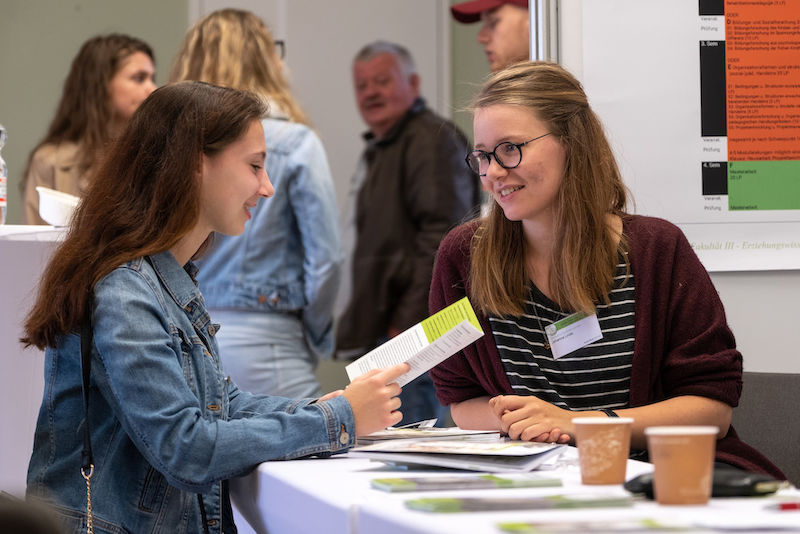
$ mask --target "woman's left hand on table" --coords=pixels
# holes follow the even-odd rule
[[[501,421],[501,430],[509,435],[513,439],[529,441],[557,443],[568,443],[572,437],[563,430],[571,425],[572,412],[560,408],[532,396],[501,395],[490,399],[489,404]]]

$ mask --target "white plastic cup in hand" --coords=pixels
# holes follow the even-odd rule
[[[714,426],[662,426],[660,427],[647,427],[645,431],[650,459],[654,466],[654,492],[656,500],[659,504],[672,505],[694,505],[707,503],[711,495],[715,450],[718,428]]]
[[[581,417],[571,419],[574,426],[576,443],[578,450],[581,474],[582,484],[602,485],[621,484],[625,482],[627,461],[629,456],[632,418],[616,417]]]

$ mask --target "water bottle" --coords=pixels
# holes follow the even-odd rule
[[[7,137],[6,129],[0,123],[0,224],[5,224],[7,208],[7,175],[8,177],[7,167],[2,157],[1,151],[5,144]]]

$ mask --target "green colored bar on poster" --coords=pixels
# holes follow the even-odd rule
[[[745,162],[729,162],[727,170],[728,180],[728,199],[730,211],[781,210],[800,210],[800,161],[747,161]]]

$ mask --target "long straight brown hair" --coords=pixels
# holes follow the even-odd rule
[[[170,82],[196,80],[249,91],[264,96],[286,113],[291,121],[310,126],[310,121],[291,91],[276,52],[275,42],[268,28],[261,19],[249,11],[228,8],[212,12],[197,22],[187,33],[173,62],[170,75]]]
[[[555,245],[549,275],[550,296],[562,309],[592,313],[599,302],[608,302],[618,258],[627,248],[625,239],[612,226],[609,215],[623,215],[627,201],[627,191],[599,119],[591,109],[581,84],[561,66],[547,62],[523,62],[500,71],[487,80],[473,101],[473,110],[498,105],[516,106],[531,112],[548,126],[548,130],[566,149],[565,173],[555,200]],[[526,248],[521,221],[508,221],[498,204],[493,202],[490,212],[481,222],[472,240],[470,281],[474,303],[485,313],[518,316],[523,313],[527,295]]]
[[[127,58],[138,51],[144,53],[155,63],[154,55],[150,46],[142,40],[126,35],[117,33],[92,37],[84,43],[73,60],[68,74],[64,82],[62,93],[55,115],[45,135],[30,153],[20,188],[24,191],[33,155],[42,145],[70,142],[81,145],[78,167],[82,175],[98,164],[97,158],[105,149],[111,138],[109,127],[112,123],[113,109],[110,88],[111,81]]]
[[[43,349],[55,345],[58,336],[76,330],[87,315],[90,303],[88,298],[97,282],[117,267],[132,259],[168,250],[193,228],[199,217],[202,155],[212,156],[242,136],[254,120],[259,120],[268,112],[261,99],[249,93],[198,82],[185,82],[165,86],[153,92],[137,110],[123,134],[110,150],[77,210],[65,240],[55,252],[41,279],[36,302],[25,323],[25,334],[20,342]]]

